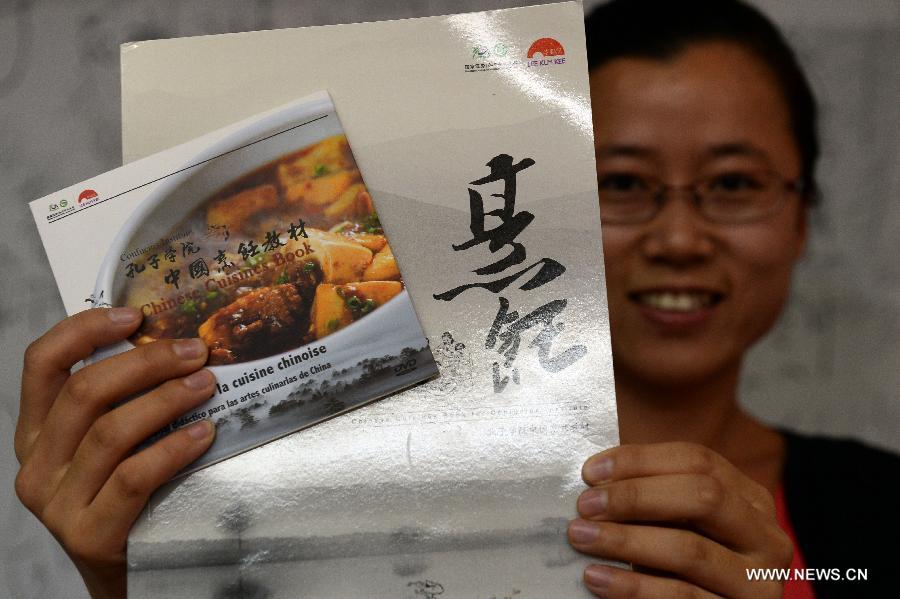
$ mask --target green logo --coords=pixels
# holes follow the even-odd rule
[[[502,43],[498,43],[492,48],[481,45],[473,47],[472,56],[473,59],[485,59],[493,57],[504,57],[508,52],[508,48]]]

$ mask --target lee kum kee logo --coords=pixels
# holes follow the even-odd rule
[[[527,55],[529,67],[547,66],[553,64],[565,64],[565,52],[561,43],[554,39],[549,37],[545,37],[537,40],[530,46]]]
[[[78,195],[77,203],[79,207],[85,207],[94,203],[99,199],[99,195],[95,190],[91,189],[85,189]]]
[[[534,68],[565,64],[566,60],[564,47],[559,41],[550,37],[543,37],[534,41],[529,47],[524,61],[515,57],[508,56],[509,48],[500,42],[492,47],[481,45],[474,46],[470,57],[475,62],[464,65],[465,72],[478,72],[493,71],[515,67],[521,67],[523,63],[527,68]]]

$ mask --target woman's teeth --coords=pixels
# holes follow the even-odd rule
[[[713,294],[701,292],[653,292],[637,294],[637,299],[639,303],[661,310],[683,312],[695,311],[712,305],[715,299]]]

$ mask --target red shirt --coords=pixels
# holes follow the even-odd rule
[[[793,559],[790,565],[791,570],[807,568],[806,564],[790,522],[787,506],[784,495],[783,487],[779,486],[775,498],[777,520],[781,528],[790,538],[794,547]],[[785,583],[783,599],[816,599],[812,583],[808,580],[791,579]]]

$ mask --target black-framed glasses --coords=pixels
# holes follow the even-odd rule
[[[673,191],[688,191],[699,214],[712,222],[723,224],[742,224],[764,219],[780,211],[790,194],[804,192],[803,179],[787,180],[773,170],[743,170],[725,172],[701,178],[687,185],[671,185],[651,176],[625,172],[599,173],[598,178],[599,196],[602,222],[609,224],[637,224],[649,222],[656,216]]]

